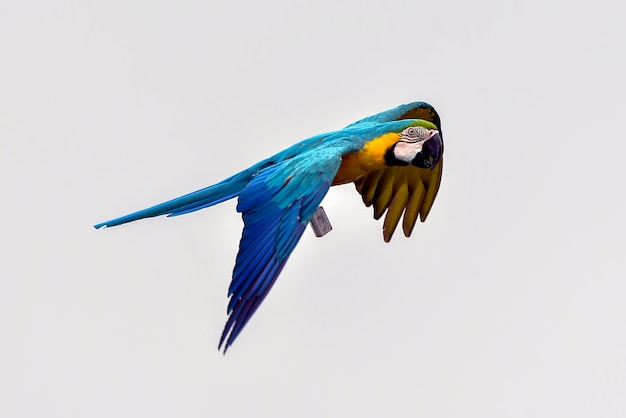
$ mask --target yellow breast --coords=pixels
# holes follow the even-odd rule
[[[388,133],[367,142],[361,150],[347,154],[342,157],[342,162],[338,172],[333,181],[333,185],[335,185],[353,182],[370,173],[387,167],[384,156],[388,149],[399,140],[399,133]]]

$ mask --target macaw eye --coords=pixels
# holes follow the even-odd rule
[[[401,135],[403,139],[414,141],[427,138],[428,134],[428,130],[426,128],[419,126],[414,126],[406,128]]]

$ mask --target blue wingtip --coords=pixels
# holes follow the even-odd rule
[[[162,215],[167,213],[165,213],[154,211],[153,207],[145,210],[140,211],[127,215],[94,225],[94,229],[99,229],[105,227],[111,227],[120,225],[126,223],[145,218],[153,217]],[[158,205],[157,208],[162,205]]]

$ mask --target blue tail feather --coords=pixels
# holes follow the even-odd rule
[[[243,172],[219,183],[165,202],[124,216],[94,225],[96,229],[115,226],[141,219],[164,215],[175,216],[181,215],[212,206],[238,196],[248,183],[253,175]]]

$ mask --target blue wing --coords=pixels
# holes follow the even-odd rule
[[[441,122],[438,114],[432,106],[425,102],[411,102],[413,103],[404,104],[392,109],[373,115],[367,117],[348,125],[348,128],[354,127],[361,124],[372,123],[379,124],[408,119],[420,119],[430,121],[436,125],[441,135]]]
[[[259,172],[241,193],[238,202],[237,211],[242,213],[244,228],[229,290],[228,319],[219,342],[219,349],[224,345],[224,353],[234,341],[269,292],[303,233],[314,212],[326,194],[341,163],[340,155],[333,153],[322,159],[319,152],[314,156],[307,153],[287,161],[283,164],[270,167]]]

